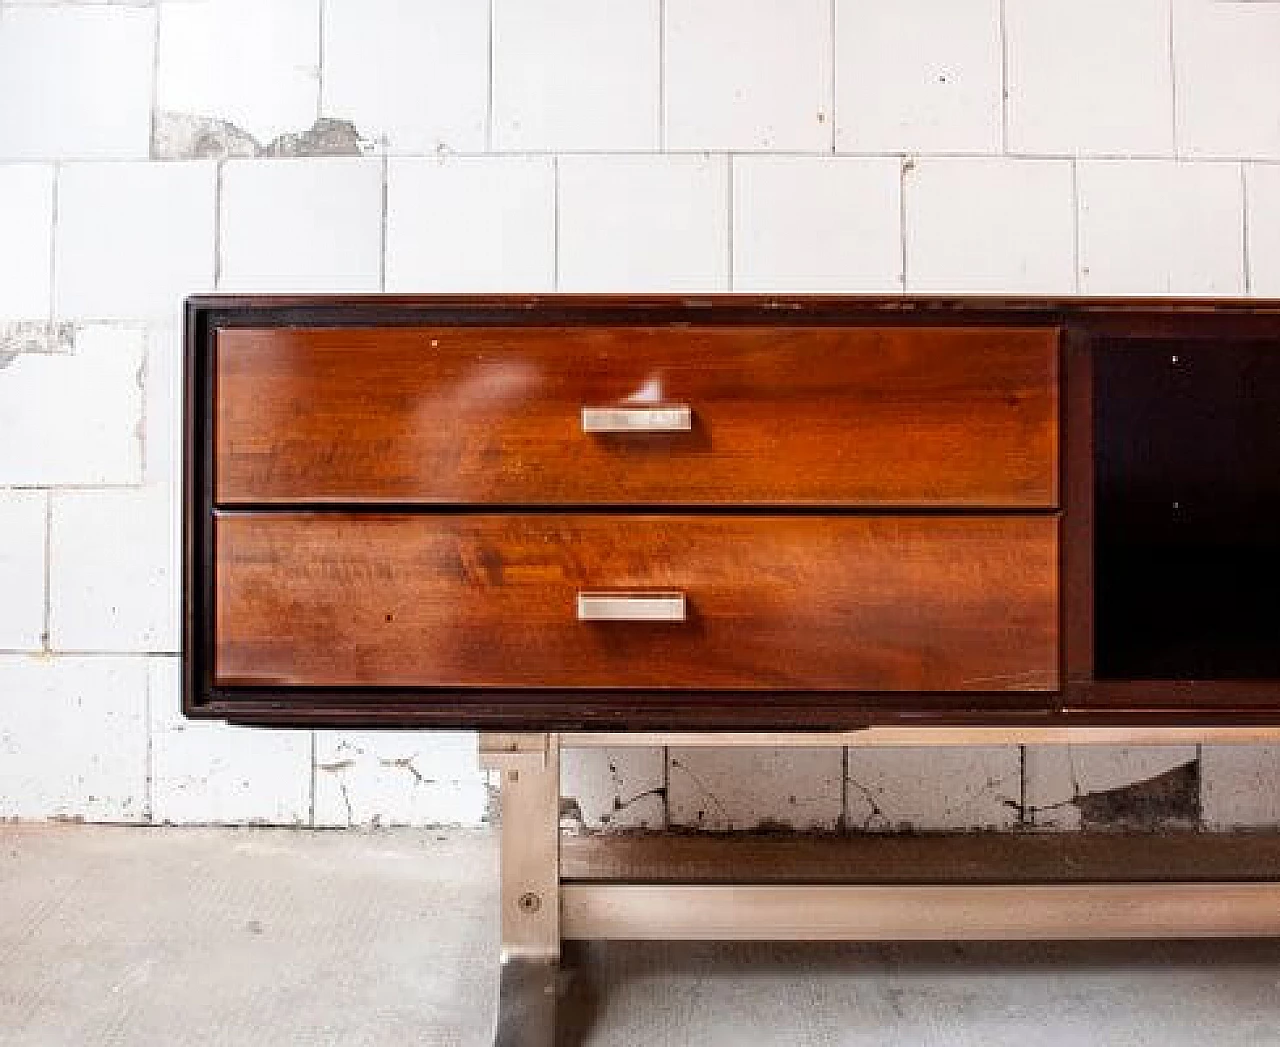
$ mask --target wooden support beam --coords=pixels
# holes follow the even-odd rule
[[[562,934],[565,939],[818,941],[1128,939],[1280,936],[1280,883],[1114,884],[983,886],[866,886],[566,884],[562,890]]]
[[[1280,741],[1280,726],[1228,727],[958,727],[936,728],[910,727],[877,727],[845,732],[803,733],[665,733],[583,732],[561,735],[563,748],[684,747],[809,747],[834,746],[867,747],[1043,745],[1105,745],[1274,744]]]

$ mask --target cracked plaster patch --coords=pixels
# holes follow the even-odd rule
[[[669,759],[669,813],[672,826],[722,832],[759,831],[834,831],[841,826],[843,753],[837,748],[760,748],[744,749],[672,748]]]
[[[625,829],[663,829],[666,823],[665,755],[661,748],[597,750],[567,749],[562,753],[562,789],[570,804],[568,821],[577,831],[613,831]]]
[[[922,748],[909,747],[877,748],[850,748],[847,759],[846,829],[871,832],[987,830],[1017,827],[1021,802],[1021,757],[1017,747],[992,747]]]
[[[379,735],[372,732],[341,736],[319,735],[315,773],[315,824],[320,825],[408,825],[423,826],[479,824],[486,818],[491,802],[487,777],[475,768],[474,740],[462,735],[427,736],[392,732]]]
[[[377,150],[377,143],[362,137],[351,121],[320,117],[304,132],[283,134],[265,143],[259,142],[253,135],[227,120],[200,115],[160,111],[155,114],[152,128],[151,157],[157,160],[183,160],[234,157],[289,157],[366,155]]]
[[[74,325],[67,322],[17,321],[0,323],[0,368],[12,362],[19,353],[71,353],[74,343]]]

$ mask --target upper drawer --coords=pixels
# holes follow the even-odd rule
[[[940,507],[1054,507],[1057,501],[1058,330],[1050,328],[803,328],[771,327],[227,329],[217,332],[215,372],[215,500],[223,505],[302,502],[383,502],[533,505],[717,504]],[[672,431],[592,432],[583,409],[629,407],[625,416],[592,419],[605,425],[676,426]]]

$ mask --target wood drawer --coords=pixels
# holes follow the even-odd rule
[[[218,686],[276,687],[601,688],[900,691],[1051,691],[1058,687],[1058,521],[1053,515],[797,516],[728,515],[376,514],[223,511],[215,521],[213,681]],[[686,598],[684,621],[578,621],[579,592],[681,592]]]
[[[214,500],[221,505],[316,503],[502,504],[510,506],[699,505],[1053,508],[1058,500],[1058,330],[1051,327],[556,327],[227,328],[217,332],[214,386]],[[584,433],[582,409],[647,405],[690,407],[687,431]]]

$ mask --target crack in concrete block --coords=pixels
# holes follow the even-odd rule
[[[423,748],[422,736],[399,732],[359,733],[346,737],[327,737],[318,742],[314,756],[314,821],[316,825],[407,825],[480,824],[492,803],[492,793],[485,790],[487,778],[474,773],[474,736],[459,734],[436,735],[429,746]],[[471,812],[462,817],[458,812],[465,803]]]
[[[150,156],[156,160],[181,160],[235,157],[364,156],[376,150],[377,142],[362,138],[352,121],[320,117],[304,132],[283,134],[266,143],[259,142],[253,135],[227,120],[194,114],[157,111],[153,118]]]
[[[631,808],[637,804],[649,798],[656,798],[665,803],[667,796],[667,789],[661,786],[646,790],[625,799],[619,794],[614,796],[612,804],[612,812],[601,817],[603,821],[610,821],[615,816]]]
[[[425,778],[413,762],[416,757],[415,754],[407,757],[391,758],[379,758],[378,763],[384,767],[401,769],[410,774],[416,784],[431,784],[433,780]]]
[[[667,784],[673,825],[712,831],[736,831],[773,832],[785,827],[791,830],[836,830],[842,822],[844,759],[838,748],[799,749],[764,747],[747,749],[670,749]]]
[[[631,828],[654,828],[666,825],[665,755],[661,749],[611,750],[568,750],[562,754],[562,792],[573,804],[577,814],[569,820],[576,830],[582,832],[615,832]]]
[[[1009,829],[1017,821],[1022,785],[1021,753],[1017,748],[1004,746],[942,750],[901,747],[880,750],[850,749],[846,755],[844,828],[858,832],[894,832]]]
[[[733,822],[727,809],[717,796],[712,792],[703,778],[691,771],[686,764],[673,755],[670,759],[670,770],[682,772],[694,786],[701,799],[709,801],[710,805],[715,807],[717,817],[729,828],[733,828]],[[706,804],[700,804],[697,809],[695,815],[696,825],[701,826],[706,822],[708,815]]]
[[[846,777],[847,786],[856,790],[866,803],[868,811],[858,829],[869,832],[873,829],[888,829],[892,827],[889,819],[877,801],[875,791],[852,777]]]

